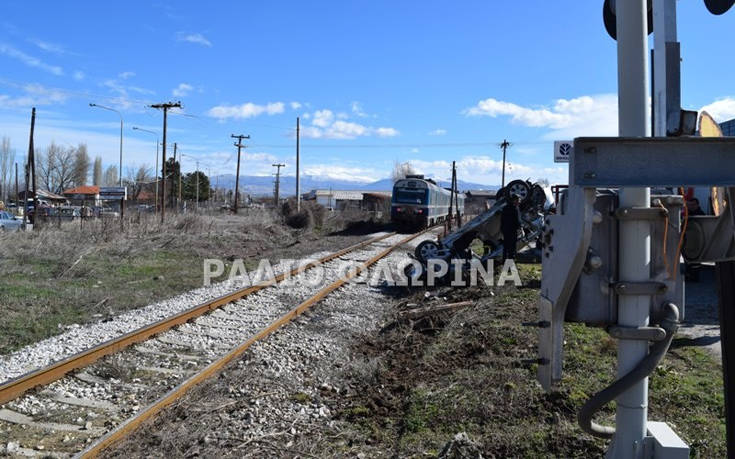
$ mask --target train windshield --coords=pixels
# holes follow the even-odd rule
[[[420,204],[424,203],[427,191],[426,189],[418,189],[396,188],[393,195],[393,202],[399,203],[414,204]]]

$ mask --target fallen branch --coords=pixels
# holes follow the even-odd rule
[[[400,312],[398,317],[401,319],[415,319],[442,312],[450,311],[473,305],[473,301],[464,301],[460,302],[414,309]]]
[[[76,261],[58,276],[57,278],[61,278],[70,271],[82,260],[85,255],[87,255],[93,251],[93,249],[91,249],[81,254]]]

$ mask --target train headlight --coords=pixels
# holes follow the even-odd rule
[[[398,207],[396,208],[396,212],[402,212],[403,210],[402,208]]]

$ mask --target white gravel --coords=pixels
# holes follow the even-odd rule
[[[0,383],[16,378],[36,369],[44,367],[119,336],[178,313],[191,307],[234,291],[247,285],[244,276],[235,279],[196,289],[148,306],[126,312],[112,319],[84,325],[69,325],[64,333],[30,345],[8,355],[0,356]],[[283,266],[279,265],[273,266],[276,274],[294,267],[288,263]],[[326,255],[330,252],[317,252],[307,258],[316,259]],[[368,236],[372,238],[386,233],[376,233]]]

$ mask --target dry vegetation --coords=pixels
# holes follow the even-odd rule
[[[119,219],[105,219],[48,225],[35,231],[0,234],[0,312],[4,317],[4,325],[0,333],[0,354],[9,352],[22,346],[61,332],[66,325],[97,320],[202,286],[202,259],[207,258],[223,258],[226,262],[241,258],[246,260],[246,267],[256,266],[259,259],[295,258],[318,251],[349,245],[360,237],[344,231],[349,225],[370,218],[335,214],[322,219],[319,225],[295,230],[285,225],[283,216],[265,209],[242,209],[238,215],[170,215],[164,225],[152,214],[127,215],[122,228]]]

